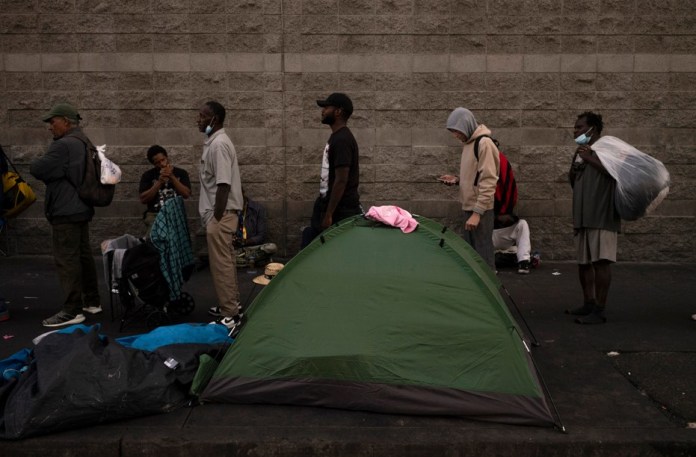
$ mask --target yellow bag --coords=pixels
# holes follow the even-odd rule
[[[28,183],[24,181],[18,173],[14,171],[7,171],[2,176],[2,188],[3,192],[2,205],[0,209],[0,216],[7,218],[15,217],[35,202],[36,198],[35,193]]]

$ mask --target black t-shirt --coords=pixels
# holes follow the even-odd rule
[[[177,195],[176,191],[171,184],[168,182],[159,189],[158,194],[154,199],[147,204],[148,208],[147,209],[148,212],[158,212],[160,208],[161,203],[170,198]],[[160,169],[156,167],[144,172],[140,181],[139,190],[139,194],[151,188],[159,178],[160,173]],[[173,175],[184,185],[190,189],[191,187],[189,176],[187,172],[181,168],[173,167]]]
[[[329,175],[328,190],[328,195],[330,195],[335,181],[335,169],[341,167],[350,167],[347,185],[343,196],[337,207],[353,208],[359,205],[359,152],[358,145],[352,133],[348,127],[344,127],[330,135],[328,142]]]

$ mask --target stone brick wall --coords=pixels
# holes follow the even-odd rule
[[[573,150],[572,126],[578,113],[591,109],[604,115],[606,134],[616,135],[664,162],[672,174],[671,193],[653,215],[625,225],[619,242],[620,260],[696,261],[692,232],[696,214],[695,179],[696,61],[696,3],[691,0],[287,0],[211,0],[199,3],[180,0],[0,0],[0,142],[21,171],[52,141],[40,117],[55,101],[66,100],[76,105],[85,119],[83,125],[95,144],[106,144],[111,158],[122,166],[125,178],[111,207],[98,210],[92,229],[95,251],[98,241],[125,233],[140,234],[142,206],[137,200],[137,183],[146,166],[145,151],[154,142],[167,147],[175,164],[188,170],[194,181],[194,197],[188,205],[192,231],[196,231],[197,166],[203,139],[195,125],[198,107],[211,98],[228,107],[227,129],[237,148],[245,190],[268,206],[272,238],[288,256],[298,251],[300,228],[307,223],[318,184],[321,153],[330,129],[320,124],[316,99],[340,90],[352,96],[356,110],[350,122],[361,148],[361,189],[363,204],[395,204],[461,229],[462,223],[454,189],[436,183],[436,175],[458,171],[460,147],[443,127],[449,111],[458,106],[468,107],[492,130],[515,168],[520,188],[519,213],[530,221],[534,246],[546,259],[571,259],[570,189],[565,176]],[[0,235],[0,250],[23,254],[46,253],[50,248],[50,230],[42,215],[42,201],[11,222],[8,233]],[[43,200],[43,185],[24,174]]]

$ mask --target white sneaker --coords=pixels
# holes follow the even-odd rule
[[[103,310],[100,304],[99,306],[95,306],[83,307],[82,310],[87,313],[92,314],[98,314],[102,312]]]
[[[222,317],[214,321],[209,324],[218,324],[226,326],[229,331],[230,337],[235,338],[241,328],[243,322],[243,318],[242,314],[231,317]]]

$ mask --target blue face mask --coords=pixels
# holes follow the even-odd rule
[[[588,134],[592,129],[591,127],[588,131],[582,134],[575,138],[575,142],[579,145],[587,145],[591,140],[592,135],[588,135]]]

